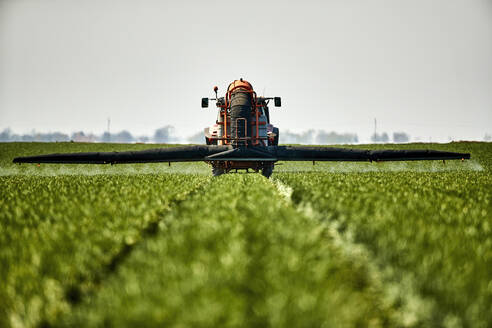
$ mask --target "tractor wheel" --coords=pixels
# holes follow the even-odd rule
[[[274,167],[274,165],[272,164],[268,165],[263,166],[261,174],[267,178],[268,178],[272,175]]]
[[[217,140],[215,139],[205,137],[205,141],[207,145],[217,145]]]
[[[224,169],[218,166],[212,166],[212,175],[215,176],[219,176],[225,173]]]

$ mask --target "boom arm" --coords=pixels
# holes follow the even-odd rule
[[[400,161],[469,159],[471,154],[428,150],[367,150],[325,147],[272,146],[266,147],[247,147],[233,148],[229,146],[188,146],[184,147],[171,147],[138,151],[116,152],[97,152],[53,154],[23,157],[18,157],[13,160],[14,163],[55,163],[78,164],[105,164],[128,163],[177,162],[204,161],[260,161],[264,162],[287,161]]]
[[[36,156],[18,157],[13,160],[14,163],[55,163],[78,164],[105,164],[128,163],[175,162],[203,161],[205,157],[228,150],[228,146],[187,146],[185,147],[174,147],[154,149],[138,151],[114,152],[97,152],[75,153],[51,154]]]
[[[322,147],[300,147],[278,146],[276,150],[276,156],[278,160],[287,161],[402,161],[425,160],[441,160],[464,159],[469,159],[471,154],[465,153],[460,153],[429,150],[368,150]]]

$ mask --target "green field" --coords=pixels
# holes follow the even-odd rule
[[[472,153],[470,161],[373,163],[280,163],[269,180],[258,174],[233,174],[212,178],[209,167],[203,163],[110,165],[13,165],[12,157],[55,152],[100,151],[156,148],[156,145],[84,144],[76,143],[0,143],[0,327],[215,327],[219,326],[286,327],[492,327],[492,143],[463,142],[446,144],[366,145],[359,148],[425,148]]]

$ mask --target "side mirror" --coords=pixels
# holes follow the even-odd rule
[[[207,98],[202,98],[201,103],[201,107],[204,108],[208,108],[209,103],[209,99]]]
[[[274,97],[274,103],[275,107],[281,107],[281,98],[279,97]]]

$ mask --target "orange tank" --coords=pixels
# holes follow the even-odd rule
[[[248,91],[253,91],[253,87],[252,86],[249,82],[244,80],[241,78],[240,80],[236,80],[231,83],[230,84],[227,91],[229,93],[235,90],[235,89],[242,88],[247,90]]]

